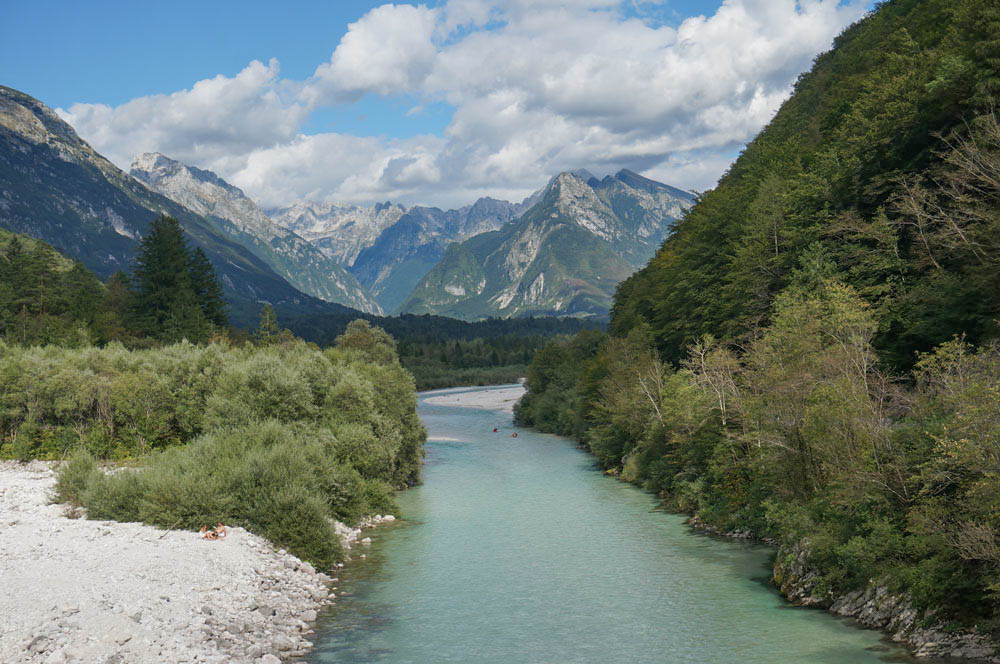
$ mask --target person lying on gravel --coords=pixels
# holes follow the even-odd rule
[[[224,539],[226,536],[226,528],[220,521],[214,530],[208,530],[206,526],[202,526],[200,533],[203,539],[215,540]]]

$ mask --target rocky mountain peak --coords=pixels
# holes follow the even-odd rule
[[[622,169],[615,174],[613,180],[621,183],[634,189],[655,195],[660,195],[665,194],[677,199],[684,201],[693,202],[695,197],[691,192],[685,191],[657,181],[647,178],[627,169]],[[603,184],[613,179],[609,176],[602,181]]]
[[[133,160],[131,175],[154,190],[213,221],[219,230],[245,245],[303,292],[327,301],[336,302],[372,313],[381,313],[378,306],[345,268],[302,237],[273,220],[239,189],[211,172],[186,165],[159,153],[144,153]]]
[[[77,144],[86,145],[77,135],[74,130],[46,105],[30,96],[8,87],[0,86],[0,125],[34,143],[53,142],[54,139]]]

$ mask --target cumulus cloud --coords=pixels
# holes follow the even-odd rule
[[[267,64],[254,60],[234,77],[217,76],[197,82],[189,89],[166,95],[153,95],[138,98],[114,108],[101,104],[74,104],[67,110],[57,109],[61,116],[97,149],[119,166],[127,167],[134,155],[142,152],[159,151],[191,164],[210,163],[227,171],[240,164],[251,151],[282,144],[296,137],[310,110],[287,89],[296,87],[279,79],[279,63],[273,59]]]
[[[217,76],[178,93],[140,98],[118,107],[78,104],[61,113],[92,143],[121,166],[136,152],[155,150],[218,172],[270,206],[305,197],[356,202],[389,199],[445,205],[464,204],[474,192],[525,196],[557,171],[585,166],[601,174],[625,166],[682,187],[702,190],[711,187],[735,154],[774,115],[796,78],[842,29],[864,13],[858,0],[726,0],[712,16],[691,17],[672,28],[626,12],[628,0],[451,0],[437,8],[405,4],[377,6],[350,25],[330,56],[307,81],[281,80],[276,62],[254,62],[233,78]],[[300,131],[311,110],[349,104],[366,95],[417,97],[421,103],[445,102],[456,109],[443,136],[420,136],[404,140],[336,134],[301,135]]]
[[[356,22],[349,24],[348,30],[334,51],[329,62],[319,66],[303,94],[304,98],[314,104],[321,103],[329,95],[332,101],[355,98],[365,93],[385,95],[416,91],[433,66],[438,51],[432,40],[439,12],[424,6],[398,5],[389,4],[373,9]]]

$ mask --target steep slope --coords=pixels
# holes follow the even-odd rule
[[[405,313],[433,313],[471,319],[493,316],[519,316],[537,314],[588,316],[606,316],[616,285],[651,257],[673,223],[693,201],[693,195],[623,170],[600,181],[586,171],[567,172],[554,177],[535,204],[518,221],[495,232],[485,233],[448,248],[443,257],[412,292],[399,310]]]
[[[995,4],[969,0],[893,0],[846,30],[797,83],[793,94],[712,191],[702,196],[652,262],[622,286],[616,298],[612,329],[623,334],[642,319],[651,325],[664,356],[674,361],[684,357],[686,345],[706,333],[734,340],[769,323],[773,298],[792,282],[803,261],[821,252],[836,265],[839,279],[855,287],[874,308],[881,323],[878,342],[884,360],[907,369],[924,352],[960,333],[973,342],[995,334],[1000,307],[1000,271],[989,253],[998,235],[983,220],[996,212],[968,209],[970,201],[995,188],[997,138],[995,109],[1000,93],[1000,16]]]
[[[257,311],[262,300],[304,311],[334,311],[337,307],[300,293],[250,251],[222,234],[192,211],[155,192],[114,166],[78,137],[72,128],[41,102],[16,90],[0,86],[0,227],[45,240],[54,247],[104,277],[120,269],[128,269],[141,238],[157,214],[170,214],[179,220],[193,245],[204,249],[223,283],[228,302],[241,312]]]
[[[406,210],[402,206],[388,202],[367,206],[348,206],[306,201],[299,201],[288,207],[266,210],[267,214],[278,224],[294,232],[320,249],[324,254],[345,266],[353,265],[359,253],[373,244],[384,230],[396,223]]]
[[[416,206],[410,209],[380,235],[374,243],[359,253],[351,269],[360,282],[371,292],[386,311],[394,310],[407,296],[419,281],[444,255],[446,247],[481,233],[498,229],[517,217],[521,210],[520,205],[489,198],[481,198],[472,205],[455,210],[446,210]]]
[[[349,272],[334,260],[323,254],[317,247],[290,231],[278,225],[239,189],[231,185],[211,172],[187,166],[158,153],[147,153],[136,157],[131,167],[130,174],[154,190],[206,218],[224,235],[249,249],[300,291],[325,301],[338,303],[369,313],[380,314],[381,310]]]
[[[515,413],[520,423],[578,437],[609,468],[721,532],[750,532],[779,542],[773,581],[795,603],[824,607],[910,643],[921,659],[996,661],[1000,612],[1000,484],[997,480],[1000,414],[1000,3],[980,0],[887,0],[845,31],[797,82],[793,93],[712,190],[700,197],[648,265],[618,288],[607,342],[587,335],[545,350],[528,371],[528,394]],[[649,376],[659,381],[656,395],[648,392]]]

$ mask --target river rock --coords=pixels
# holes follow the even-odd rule
[[[1000,663],[1000,656],[996,655],[998,644],[975,632],[950,632],[940,621],[928,628],[919,626],[934,621],[934,611],[920,612],[914,609],[908,596],[893,593],[885,586],[872,581],[868,587],[835,596],[829,592],[819,592],[817,586],[823,575],[810,564],[808,540],[791,547],[779,547],[775,562],[773,579],[785,596],[794,603],[809,606],[822,606],[839,615],[853,617],[863,626],[886,631],[895,641],[906,643],[914,649],[914,654],[920,658],[972,658],[991,663]]]

